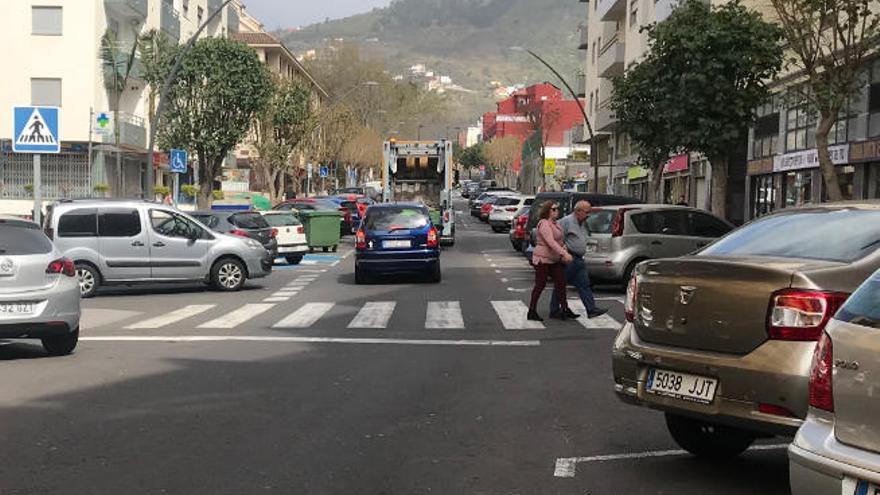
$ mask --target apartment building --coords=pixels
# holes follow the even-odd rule
[[[27,199],[33,178],[31,156],[12,153],[12,107],[26,105],[60,106],[60,136],[62,151],[59,155],[45,155],[42,160],[42,192],[45,199],[92,196],[96,184],[109,184],[112,195],[138,197],[152,177],[146,170],[148,123],[148,95],[139,58],[132,64],[130,76],[118,99],[109,72],[105,72],[100,53],[101,41],[106,32],[113,40],[120,60],[126,60],[138,35],[154,29],[177,42],[186,41],[213,12],[223,8],[203,32],[203,36],[226,36],[239,30],[241,5],[237,0],[224,7],[223,0],[17,0],[4,5],[0,22],[0,44],[6,47],[4,83],[0,92],[0,109],[8,115],[0,120],[0,199]],[[113,117],[118,110],[118,135],[99,136],[94,132],[96,120],[102,116]]]

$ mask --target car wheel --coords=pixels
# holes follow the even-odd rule
[[[299,264],[302,260],[304,258],[301,256],[286,256],[285,258],[288,264],[295,265]]]
[[[230,292],[241,290],[246,280],[246,273],[243,264],[239,261],[233,258],[224,258],[215,263],[212,269],[211,278],[212,284],[217,290]]]
[[[690,453],[698,457],[710,459],[726,459],[735,457],[743,452],[754,442],[755,435],[747,431],[732,427],[710,423],[669,413],[666,413],[666,421],[668,430],[677,444]]]
[[[430,278],[430,283],[440,283],[442,279],[442,274],[441,269],[439,261],[435,266],[431,273]]]
[[[55,336],[42,338],[41,341],[44,348],[50,356],[63,356],[72,353],[78,343],[79,329],[77,329],[64,335]]]
[[[80,287],[80,293],[82,298],[90,298],[95,296],[101,281],[100,274],[96,268],[90,264],[86,263],[76,263],[75,268]]]

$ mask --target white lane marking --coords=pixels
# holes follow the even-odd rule
[[[385,344],[410,345],[462,346],[530,347],[541,347],[541,340],[448,340],[426,339],[393,339],[371,338],[339,338],[317,337],[278,337],[256,336],[117,336],[101,336],[99,337],[80,337],[79,341],[102,342],[164,342],[168,343],[183,342],[264,342],[293,343],[330,343],[353,344]]]
[[[308,303],[293,313],[292,313],[274,325],[273,328],[304,328],[312,325],[325,314],[334,307],[335,303]]]
[[[189,305],[171,312],[127,326],[126,329],[157,329],[203,313],[215,307],[215,304],[209,304],[207,305]]]
[[[557,458],[555,466],[554,476],[570,478],[575,476],[577,464],[581,463],[614,461],[619,460],[627,460],[689,455],[687,451],[681,450],[665,450],[663,451],[650,451],[626,454],[606,455],[602,455],[587,457]],[[763,451],[787,449],[790,444],[772,444],[770,445],[755,445],[747,449],[749,451]]]
[[[382,329],[386,328],[396,306],[396,302],[367,302],[360,310],[353,320],[349,323],[348,328]]]
[[[594,318],[588,318],[586,309],[580,299],[569,299],[568,302],[569,308],[580,315],[577,321],[583,326],[588,329],[609,329],[618,330],[622,324],[606,313],[604,315]]]
[[[282,302],[289,301],[291,297],[268,297],[263,300],[263,302]]]
[[[459,301],[429,301],[427,308],[425,326],[426,329],[465,329],[461,308]]]
[[[239,308],[216,319],[198,326],[197,328],[214,329],[231,329],[267,311],[275,306],[274,304],[247,304]]]
[[[493,307],[506,330],[540,329],[544,329],[544,325],[540,322],[528,320],[527,315],[528,307],[521,301],[490,301]]]

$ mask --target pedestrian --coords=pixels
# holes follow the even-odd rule
[[[587,250],[587,241],[590,236],[590,232],[587,220],[592,210],[591,204],[587,201],[578,201],[572,213],[559,220],[558,224],[562,230],[565,248],[572,257],[572,261],[565,266],[565,277],[568,284],[575,287],[582,302],[589,318],[597,317],[606,313],[607,309],[597,308],[592,290],[584,257]],[[550,304],[550,318],[562,319],[572,316],[560,308],[560,297],[554,289]]]
[[[533,321],[544,321],[537,312],[537,304],[541,294],[546,285],[548,276],[552,278],[556,292],[561,295],[560,304],[564,317],[577,318],[578,316],[569,310],[567,306],[565,275],[563,263],[569,263],[573,260],[563,244],[563,234],[556,221],[559,215],[559,205],[551,201],[547,201],[541,205],[539,215],[540,219],[537,226],[537,243],[533,253],[532,261],[535,268],[535,284],[532,291],[527,318]]]
[[[686,200],[685,195],[682,194],[679,198],[678,204],[677,202],[676,205],[678,206],[689,206],[687,201]]]

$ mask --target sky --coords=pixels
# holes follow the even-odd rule
[[[244,0],[246,10],[264,24],[267,30],[310,25],[322,21],[326,18],[335,19],[369,11],[373,8],[387,6],[392,0],[249,0]]]

